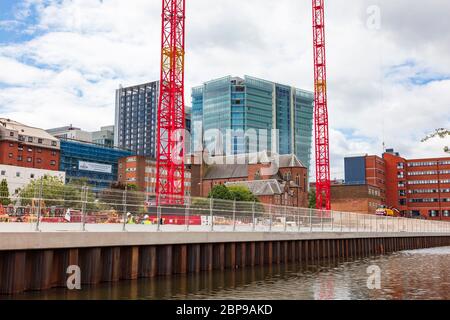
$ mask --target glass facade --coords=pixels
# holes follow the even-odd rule
[[[100,190],[110,187],[112,183],[118,181],[118,159],[132,155],[132,152],[124,150],[105,147],[93,144],[84,143],[75,141],[61,140],[61,147],[60,170],[66,172],[66,183],[75,180],[86,179],[88,184],[96,190]]]
[[[279,154],[289,154],[294,153],[309,169],[311,162],[311,157],[313,126],[313,110],[314,96],[312,92],[298,89],[245,75],[244,79],[235,77],[227,77],[210,81],[192,90],[192,116],[193,126],[197,122],[202,122],[204,131],[219,129],[223,137],[222,142],[222,152],[237,154],[260,151],[271,151],[273,142]],[[233,134],[231,138],[231,150],[226,148],[227,139],[226,134],[227,129],[233,129]],[[213,153],[213,140],[209,141],[207,137],[204,143],[209,152]],[[272,129],[278,129],[277,141],[272,141]],[[202,134],[197,131],[193,131],[193,141],[200,140],[195,135]],[[257,140],[251,138],[255,133]],[[193,147],[199,149],[194,142]]]

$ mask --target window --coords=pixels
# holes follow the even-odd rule
[[[35,178],[35,176],[32,172],[32,174],[30,174],[30,178],[33,179]]]
[[[429,210],[429,216],[431,217],[435,217],[439,216],[439,211],[435,210]]]
[[[10,132],[10,137],[14,137],[14,132]]]
[[[28,150],[28,152],[32,152],[33,150],[33,149],[29,147]]]
[[[37,151],[38,153],[42,153],[42,149],[40,148],[38,148]]]
[[[16,177],[20,177],[21,175],[21,173],[20,172],[16,172]]]
[[[56,161],[52,160],[50,163],[51,166],[55,166],[56,165]]]
[[[10,142],[9,147],[14,147],[14,145],[15,144],[11,143]]]
[[[21,161],[23,160],[22,156],[18,156],[18,159],[16,160]]]
[[[443,212],[443,216],[446,217],[450,217],[450,210],[444,210]]]
[[[32,162],[32,158],[30,157],[28,157],[27,160],[28,163],[31,163]]]
[[[43,139],[39,138],[38,141],[39,144],[42,144],[43,143]]]
[[[1,173],[2,176],[5,176],[6,175],[6,171],[4,170],[2,170]]]
[[[9,158],[13,158],[13,154],[11,153],[9,153]]]
[[[56,151],[52,151],[51,155],[52,153],[52,156],[56,156]]]
[[[33,137],[28,137],[28,142],[32,143],[33,141]]]
[[[19,141],[25,141],[25,137],[21,135],[19,135],[19,139],[18,137]]]
[[[53,146],[57,146],[57,142],[56,141],[52,141],[51,145]]]
[[[42,159],[40,158],[38,158],[37,161],[37,163],[40,163],[38,164],[42,163]]]

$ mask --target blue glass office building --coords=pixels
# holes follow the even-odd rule
[[[204,132],[213,129],[220,129],[225,141],[227,129],[233,129],[231,149],[227,151],[223,140],[223,151],[238,154],[246,153],[250,151],[272,151],[272,129],[278,130],[274,147],[280,154],[295,154],[309,169],[311,161],[311,153],[313,133],[313,110],[314,96],[312,92],[307,91],[248,76],[241,78],[228,76],[223,78],[210,81],[192,90],[192,130],[193,140],[192,147],[194,151],[201,149],[203,145],[199,145],[199,136],[203,134],[194,128],[201,121]],[[250,130],[256,131],[258,136],[257,146],[253,145],[254,141],[244,134]],[[268,132],[266,137],[262,136],[261,132]],[[212,148],[206,141],[205,145],[208,149]]]
[[[66,182],[68,183],[74,180],[86,179],[88,184],[96,190],[108,188],[118,180],[118,159],[132,155],[132,152],[120,149],[110,148],[99,145],[67,140],[61,140],[61,148],[60,171],[66,172]]]

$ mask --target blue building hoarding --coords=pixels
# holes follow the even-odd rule
[[[88,184],[96,190],[101,190],[109,187],[118,180],[118,159],[134,154],[130,151],[121,149],[105,147],[100,145],[68,140],[61,140],[61,151],[60,170],[66,172],[66,183],[85,179]]]

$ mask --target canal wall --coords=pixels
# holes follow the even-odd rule
[[[187,232],[173,233],[87,233],[80,232],[56,233],[0,233],[0,294],[9,295],[29,291],[37,291],[66,286],[68,266],[80,266],[82,284],[87,285],[172,275],[203,272],[278,264],[297,263],[316,264],[325,259],[344,261],[389,253],[397,251],[445,246],[450,246],[450,236],[446,234],[432,233],[428,234],[390,233],[315,233],[311,234],[267,233],[194,233]]]

